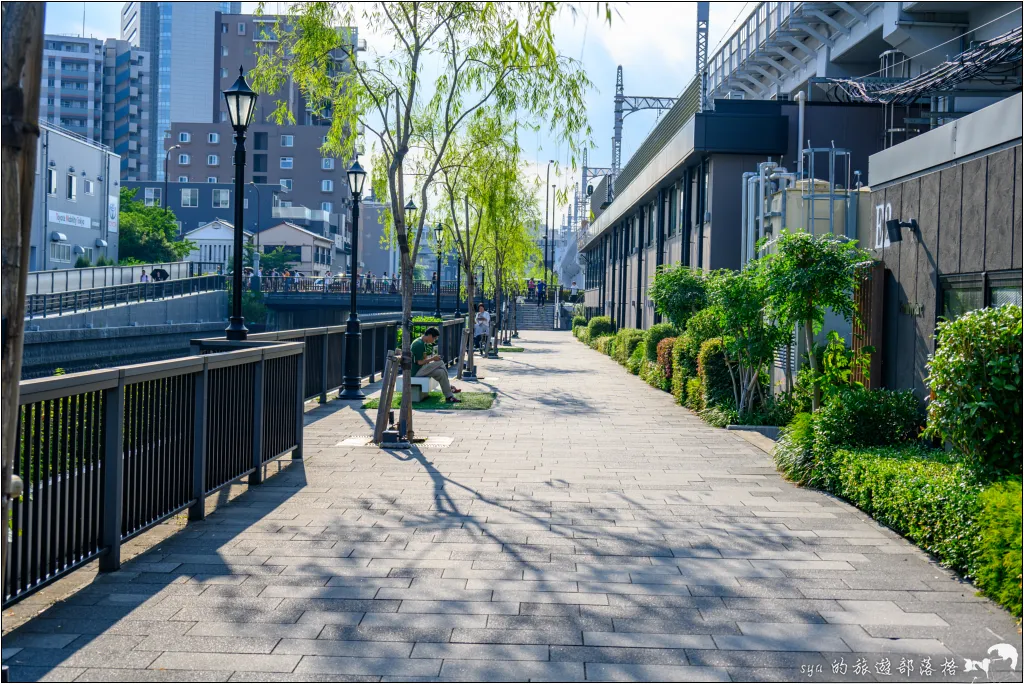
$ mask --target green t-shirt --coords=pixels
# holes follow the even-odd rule
[[[411,353],[413,359],[417,364],[425,358],[426,354],[426,344],[420,336],[413,341],[411,345]],[[414,366],[414,372],[416,369]]]

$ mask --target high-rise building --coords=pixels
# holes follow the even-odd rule
[[[154,85],[155,116],[151,117],[151,133],[149,137],[151,177],[162,180],[165,155],[164,139],[168,133],[172,122],[210,122],[219,93],[215,86],[220,82],[215,77],[215,41],[217,34],[215,17],[218,12],[238,14],[241,10],[241,2],[126,2],[122,10],[121,23],[121,38],[151,55],[151,81]]]
[[[114,150],[120,157],[120,175],[123,180],[141,180],[150,177],[152,165],[152,147],[150,143],[153,96],[151,90],[149,53],[134,47],[126,40],[107,39],[104,44],[103,115],[103,143]]]
[[[98,39],[46,35],[44,39],[41,92],[40,97],[40,120],[67,130],[96,142],[102,142],[102,85],[104,58],[103,41]]]

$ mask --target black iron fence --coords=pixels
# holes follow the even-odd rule
[[[281,343],[152,363],[21,382],[15,473],[23,482],[23,494],[14,501],[9,531],[10,559],[4,583],[5,607],[97,557],[104,571],[120,567],[120,543],[188,508],[191,520],[205,515],[205,497],[247,474],[252,485],[262,481],[262,465],[286,453],[302,458],[303,344]]]
[[[348,294],[351,290],[351,277],[341,275],[312,277],[304,276],[271,276],[265,275],[260,278],[260,288],[263,292],[274,293],[319,293]],[[395,279],[361,277],[357,284],[357,292],[369,294],[400,294],[401,290],[399,281]],[[413,295],[436,295],[436,282],[429,279],[413,281]],[[457,281],[441,281],[441,295],[452,296],[456,294]]]
[[[86,311],[122,304],[161,300],[166,298],[226,289],[226,277],[222,275],[205,275],[157,282],[135,283],[88,289],[54,293],[30,294],[26,296],[26,319]]]

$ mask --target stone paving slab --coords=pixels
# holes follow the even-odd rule
[[[90,576],[67,596],[3,637],[3,656],[15,680],[84,681],[974,681],[965,661],[982,661],[993,644],[1008,643],[1021,652],[1020,631],[1012,618],[910,544],[841,500],[787,483],[777,475],[762,441],[710,426],[566,333],[529,331],[521,342],[526,352],[483,362],[483,386],[499,394],[491,411],[417,413],[419,435],[441,437],[405,453],[364,446],[372,415],[337,400],[306,412],[305,460],[275,464],[272,478],[217,505],[206,520],[170,531],[116,573]],[[987,681],[1019,681],[1022,666],[990,659]]]

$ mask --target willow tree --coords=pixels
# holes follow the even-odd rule
[[[561,6],[556,2],[380,2],[370,3],[316,2],[292,4],[286,19],[277,23],[278,44],[259,56],[254,82],[260,92],[276,92],[290,78],[302,93],[313,113],[332,120],[324,152],[350,159],[356,146],[353,133],[360,125],[375,138],[380,158],[373,161],[374,194],[388,198],[384,218],[397,243],[400,259],[403,318],[403,358],[408,359],[411,339],[412,281],[433,182],[452,138],[463,129],[476,111],[484,107],[545,121],[556,135],[574,144],[588,130],[585,114],[585,93],[590,84],[579,62],[557,52],[552,28]],[[407,217],[406,163],[411,154],[421,154],[424,172],[416,181],[419,211]],[[412,438],[411,368],[407,360],[403,365],[402,420]],[[357,26],[375,38],[365,55],[357,59],[357,45],[346,26]],[[275,115],[278,122],[295,121],[286,101],[279,101]],[[424,152],[424,137],[435,139],[430,152]]]

